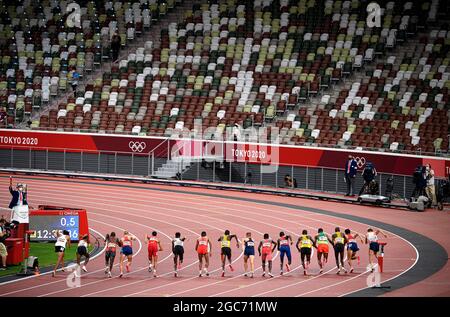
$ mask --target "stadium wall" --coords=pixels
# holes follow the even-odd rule
[[[180,174],[181,179],[219,182],[248,183],[278,187],[284,187],[284,176],[288,174],[296,178],[299,188],[338,193],[345,192],[345,188],[343,168],[348,154],[356,157],[360,173],[369,160],[375,165],[379,174],[378,179],[382,191],[389,176],[394,176],[394,193],[406,198],[413,190],[411,174],[418,165],[431,164],[438,178],[448,177],[450,169],[450,159],[446,157],[423,156],[392,153],[298,146],[261,144],[236,142],[205,141],[184,139],[179,140],[156,137],[121,135],[112,135],[0,129],[0,168],[8,168],[99,173],[122,175],[150,176],[170,158],[177,156],[194,158],[190,168]],[[200,157],[211,158],[208,164],[201,164]],[[362,186],[362,178],[357,176],[356,189]],[[224,157],[225,164],[217,162],[216,157]]]

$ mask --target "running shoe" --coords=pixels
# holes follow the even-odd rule
[[[265,277],[265,274],[267,273],[263,272],[262,277]]]
[[[174,272],[174,277],[177,277],[178,276],[177,272]]]
[[[246,273],[245,272],[244,277],[248,277],[248,274]]]
[[[206,276],[209,277],[209,272],[206,272]]]
[[[108,277],[111,278],[112,278],[112,276],[111,272],[108,272]]]
[[[274,278],[273,277],[272,273],[269,272],[268,274],[270,278]]]
[[[60,270],[63,272],[65,272],[65,269],[63,268]]]
[[[290,268],[289,264],[286,264],[287,273],[288,272],[290,272]]]
[[[319,274],[322,274],[323,273],[323,269],[322,267],[319,271]]]
[[[108,274],[109,271],[109,267],[106,267],[104,273],[107,274]]]
[[[307,271],[305,270],[303,272],[305,277],[307,275]]]
[[[354,269],[352,267],[350,270],[350,273],[353,273]]]
[[[123,273],[122,272],[119,274],[119,278],[122,278],[123,277]]]
[[[88,271],[86,267],[87,266],[82,266],[82,270],[85,272],[89,272]]]
[[[283,274],[283,271],[280,271],[280,276],[284,275]]]
[[[202,273],[200,271],[199,276],[200,277],[202,277]]]
[[[151,266],[149,266],[148,271],[148,272],[152,272],[153,270]]]
[[[159,276],[155,273],[157,272],[154,272],[153,277],[156,278]]]
[[[232,272],[234,271],[234,269],[230,263],[229,267]]]
[[[56,274],[53,270],[52,275],[52,277],[56,277]]]
[[[253,272],[252,274],[251,272],[250,278],[253,278],[254,276]]]
[[[223,271],[221,275],[221,277],[225,277],[225,271]]]

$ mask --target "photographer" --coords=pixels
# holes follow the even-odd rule
[[[374,180],[377,175],[376,169],[375,169],[374,165],[370,162],[368,162],[365,167],[362,174],[364,180],[364,184],[359,193],[359,196],[368,191],[370,183]]]
[[[5,241],[9,236],[8,232],[6,229],[6,221],[3,217],[0,220],[0,250],[1,264],[0,271],[5,270],[6,270],[6,260],[8,253],[7,254],[7,249],[4,243]]]
[[[426,164],[426,180],[427,182],[425,190],[427,197],[432,201],[432,205],[434,208],[437,204],[436,194],[435,187],[435,179],[434,174],[435,176],[434,170],[432,169],[430,164]]]
[[[284,178],[285,186],[287,188],[291,188],[293,184],[292,185],[292,180],[290,175],[288,174],[286,174]]]
[[[426,175],[426,167],[424,166],[418,166],[414,172],[413,177],[413,182],[415,185],[415,187],[412,194],[411,195],[411,201],[416,198],[420,196],[425,196],[425,189],[427,184]]]
[[[287,188],[297,188],[297,181],[294,177],[293,179],[289,174],[286,174],[284,178],[285,186]]]

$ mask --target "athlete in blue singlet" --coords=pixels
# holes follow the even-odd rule
[[[251,236],[251,232],[247,232],[245,237],[241,242],[244,249],[244,266],[245,272],[244,276],[248,276],[248,262],[250,259],[250,277],[253,278],[254,272],[254,267],[255,247],[255,243]]]
[[[280,237],[277,242],[277,246],[279,251],[280,251],[280,275],[283,275],[284,257],[286,256],[288,260],[288,262],[286,265],[287,270],[289,273],[292,259],[291,254],[290,245],[294,244],[293,243],[291,236],[287,235],[286,236],[284,232],[280,232],[279,237],[280,235]]]

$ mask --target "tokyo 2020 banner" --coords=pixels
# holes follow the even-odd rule
[[[353,155],[356,159],[359,169],[363,169],[367,162],[372,162],[379,172],[410,176],[417,165],[431,164],[438,178],[447,177],[450,171],[450,158],[411,155],[366,151],[356,151],[300,146],[276,145],[234,142],[206,141],[181,139],[181,140],[158,137],[150,137],[77,133],[67,133],[40,131],[28,131],[0,129],[0,149],[11,148],[16,149],[82,152],[118,152],[137,155],[147,155],[152,154],[158,157],[178,156],[215,159],[222,158],[228,161],[239,162],[247,162],[253,164],[263,164],[270,173],[270,166],[287,165],[343,169],[349,153]]]

